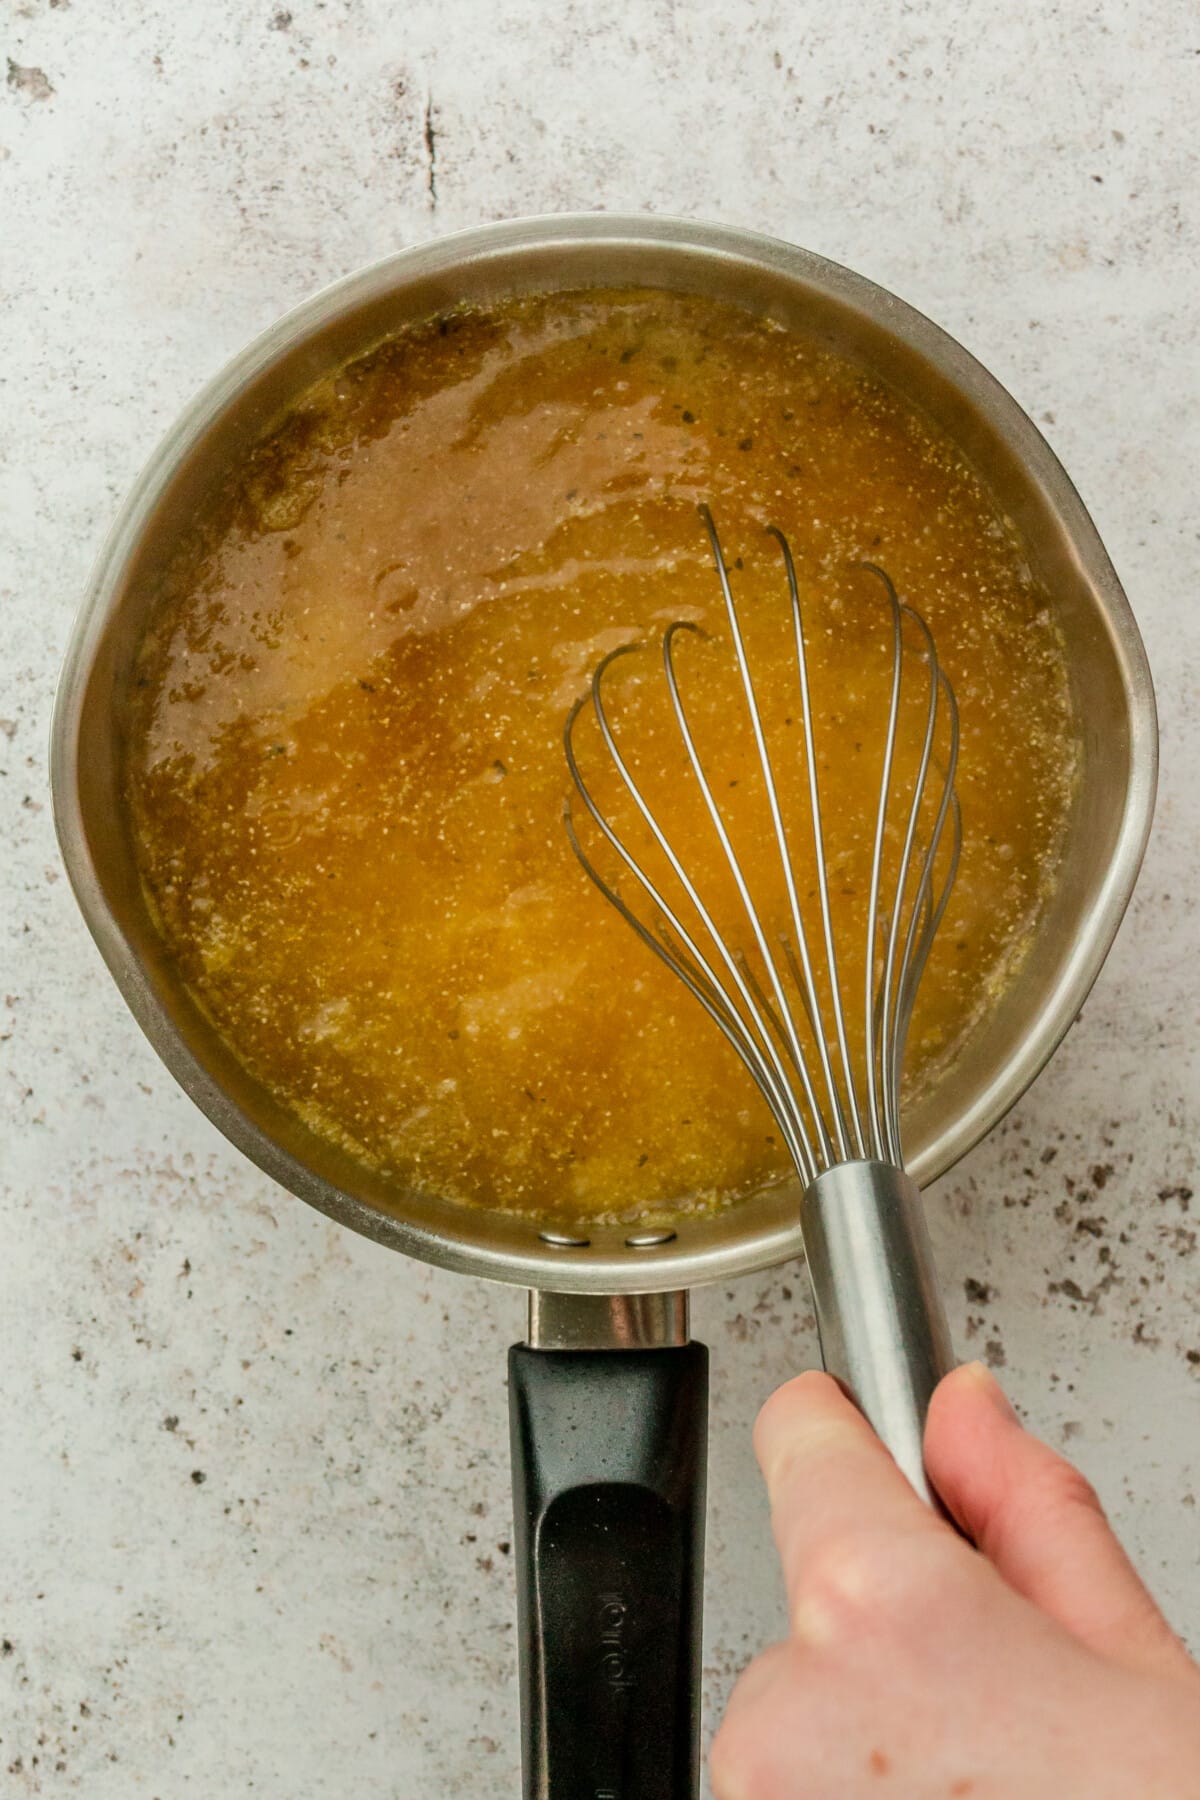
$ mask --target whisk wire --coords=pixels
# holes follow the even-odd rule
[[[781,549],[789,591],[796,653],[819,905],[830,980],[833,1018],[846,1094],[846,1107],[854,1130],[853,1153],[863,1157],[866,1147],[837,974],[837,961],[825,853],[806,645],[797,576],[790,546],[782,532],[773,526],[767,529]],[[814,1036],[819,1044],[837,1130],[839,1151],[843,1159],[852,1154],[839,1087],[830,1068],[818,1009],[808,1000],[806,1006]],[[810,997],[814,990],[811,969],[805,966],[805,983]]]
[[[866,1018],[866,1072],[872,1156],[878,1160],[886,1159],[880,1089],[883,1072],[884,1047],[881,1043],[876,1005],[876,945],[883,855],[901,691],[903,640],[899,600],[889,576],[875,565],[866,562],[861,566],[882,580],[890,604],[893,626],[893,667],[887,731],[885,737],[873,847],[867,920],[864,997]]]
[[[904,905],[936,728],[940,677],[932,636],[923,620],[910,606],[900,605],[901,620],[911,619],[922,635],[924,658],[930,671],[924,735],[896,878],[895,897],[888,928],[882,988],[881,1042],[884,1131],[891,1160],[901,1163],[898,1109],[898,1074],[894,1054],[894,1008],[898,1014],[899,999],[896,960],[904,914]],[[919,880],[910,910],[904,946],[911,953],[914,926],[920,918],[924,894]],[[936,852],[936,833],[931,837],[930,853]],[[923,858],[922,879],[930,864]]]
[[[914,906],[901,963],[902,971],[898,1006],[894,1060],[898,1081],[918,986],[956,878],[962,843],[961,809],[954,788],[959,739],[958,711],[953,691],[939,668],[938,682],[949,716],[949,746],[941,796],[928,849],[924,857],[918,887],[919,910]],[[951,847],[944,880],[935,900],[933,888],[934,867],[948,819],[952,830]],[[919,915],[924,915],[924,923],[918,936],[916,924]]]

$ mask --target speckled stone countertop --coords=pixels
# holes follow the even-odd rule
[[[1200,1644],[1200,1216],[1196,897],[1200,889],[1200,617],[1197,607],[1200,34],[1185,0],[966,10],[952,0],[830,7],[628,0],[607,17],[581,0],[295,1],[11,0],[0,27],[0,283],[5,321],[0,380],[1,1135],[0,1140],[0,1786],[5,1794],[296,1799],[338,1791],[365,1800],[517,1793],[513,1604],[503,1351],[522,1331],[522,1296],[425,1269],[342,1232],[279,1191],[228,1147],[171,1082],[124,1009],[78,917],[54,847],[45,750],[54,680],[87,568],[125,488],[182,403],[245,340],[317,285],[402,244],[501,215],[597,206],[694,214],[757,226],[855,266],[928,312],[975,351],[1037,419],[1082,490],[1140,617],[1159,685],[1164,769],[1155,840],[1119,944],[1066,1046],[1006,1124],[928,1196],[957,1341],[996,1366],[1033,1423],[1086,1468],[1175,1622]],[[792,1267],[696,1296],[695,1329],[714,1351],[705,1699],[710,1723],[741,1664],[781,1626],[775,1567],[747,1431],[771,1386],[817,1358],[802,1269]]]

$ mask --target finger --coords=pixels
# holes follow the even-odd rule
[[[930,1476],[946,1507],[1011,1587],[1049,1614],[1092,1649],[1128,1664],[1156,1671],[1191,1669],[1193,1665],[1141,1581],[1108,1524],[1094,1490],[1069,1462],[1024,1430],[996,1381],[980,1363],[963,1366],[946,1377],[935,1392],[926,1428],[925,1453]]]
[[[822,1621],[812,1615],[813,1595],[809,1572],[819,1562],[828,1572],[831,1555],[902,1534],[908,1538],[940,1536],[953,1546],[958,1540],[918,1497],[878,1437],[831,1377],[810,1371],[789,1381],[770,1398],[757,1418],[754,1446],[767,1486],[774,1535],[781,1560],[794,1633],[812,1640],[823,1636]],[[866,1572],[861,1556],[844,1557],[837,1573],[843,1586]]]

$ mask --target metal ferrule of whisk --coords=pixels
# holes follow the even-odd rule
[[[801,722],[807,813],[815,871],[816,918],[803,916],[792,851],[796,822],[786,818],[738,608],[711,512],[699,509],[712,551],[786,897],[786,930],[770,925],[751,887],[697,743],[677,678],[676,648],[682,634],[703,633],[687,620],[669,625],[662,639],[663,671],[683,751],[716,839],[745,930],[736,940],[718,925],[707,897],[671,842],[671,818],[653,809],[621,750],[605,705],[603,679],[615,661],[645,646],[624,645],[604,658],[565,723],[564,746],[575,789],[618,864],[623,892],[602,874],[580,841],[569,801],[563,813],[572,846],[587,875],[654,954],[682,981],[743,1061],[775,1119],[803,1185],[800,1215],[824,1365],[848,1390],[918,1492],[930,1499],[921,1445],[932,1388],[954,1362],[919,1191],[904,1171],[899,1106],[904,1046],[919,982],[956,873],[962,831],[954,786],[958,741],[957,708],[926,624],[875,564],[862,565],[879,583],[890,611],[892,658],[890,705],[881,729],[878,800],[870,865],[864,988],[858,997],[842,993],[839,977],[804,620],[794,559],[785,535],[772,526],[787,582]],[[590,703],[606,755],[673,884],[669,895],[606,817],[581,771],[575,740],[580,711]],[[899,725],[907,629],[924,685],[923,728],[906,782],[896,776]],[[861,1040],[848,1031],[849,1007],[860,1003],[866,1012]]]

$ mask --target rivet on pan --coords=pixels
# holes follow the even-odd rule
[[[590,1242],[589,1238],[552,1230],[541,1230],[538,1235],[542,1241],[555,1248],[584,1248],[589,1246]]]
[[[626,1247],[633,1249],[653,1247],[670,1242],[676,1237],[675,1231],[667,1228],[634,1233],[626,1237],[625,1242]]]

